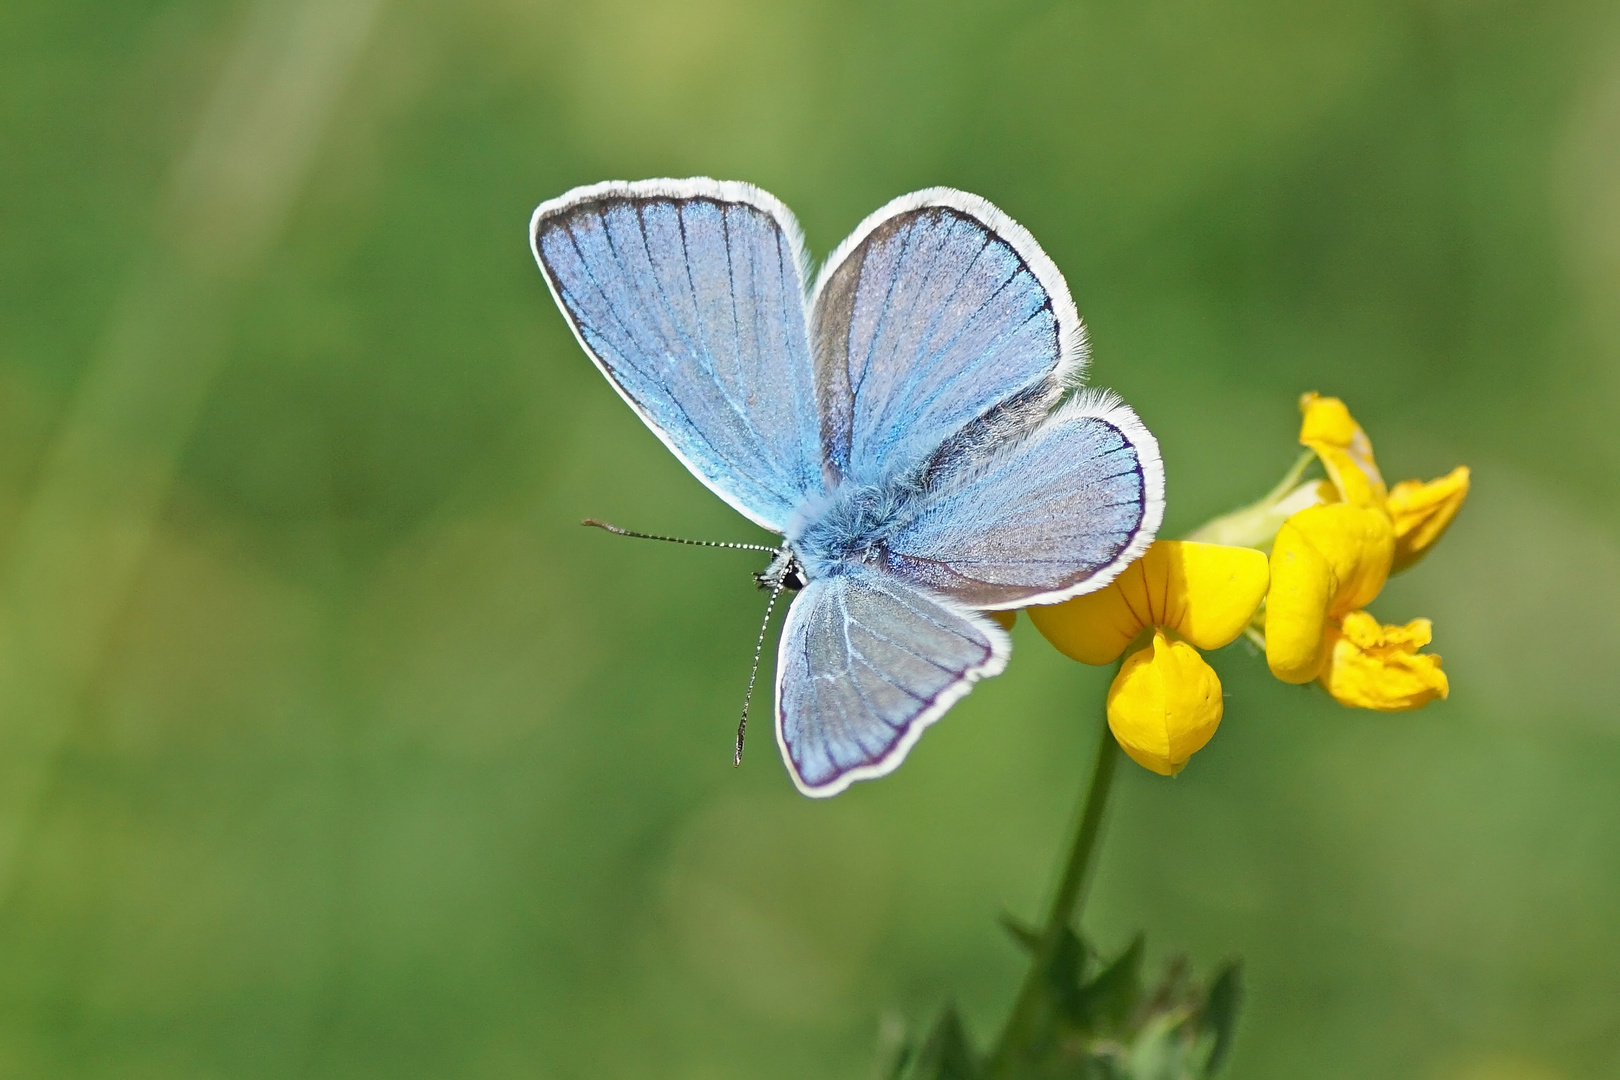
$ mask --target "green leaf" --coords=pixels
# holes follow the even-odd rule
[[[1198,1019],[1199,1031],[1212,1033],[1214,1041],[1204,1072],[1204,1077],[1214,1077],[1230,1050],[1242,999],[1241,961],[1232,961],[1223,968],[1211,985]]]
[[[1206,992],[1193,977],[1185,957],[1170,958],[1161,977],[1151,987],[1144,982],[1145,936],[1139,934],[1088,980],[1092,954],[1081,936],[1065,926],[1043,959],[1038,933],[1009,915],[1001,917],[1002,925],[1040,966],[1003,1038],[1005,1049],[995,1063],[996,1080],[1211,1080],[1229,1051],[1240,995],[1240,971],[1235,961],[1220,970]],[[918,1070],[906,1074],[905,1080],[957,1075]]]
[[[912,1068],[906,1075],[908,1080],[980,1080],[980,1065],[955,1006],[950,1004],[941,1014],[917,1055]]]
[[[1138,933],[1132,944],[1090,982],[1081,987],[1075,1005],[1075,1020],[1083,1027],[1092,1031],[1120,1031],[1128,1025],[1140,1002],[1142,992],[1141,969],[1145,952],[1145,935]]]
[[[1187,1069],[1189,1053],[1194,1048],[1182,1035],[1182,1027],[1187,1014],[1172,1011],[1149,1016],[1129,1049],[1127,1075],[1133,1080],[1189,1080],[1193,1074]]]
[[[1000,924],[1024,950],[1032,955],[1038,951],[1041,940],[1039,931],[1008,913],[1003,913],[1000,917]]]
[[[914,1057],[916,1049],[915,1044],[908,1038],[896,1048],[892,1062],[888,1068],[882,1070],[883,1080],[901,1080]]]

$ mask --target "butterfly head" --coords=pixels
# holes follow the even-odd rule
[[[774,592],[782,590],[797,592],[807,584],[809,579],[801,562],[789,547],[784,546],[777,550],[772,560],[764,570],[755,574],[756,583],[762,589]]]

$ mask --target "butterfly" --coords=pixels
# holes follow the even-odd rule
[[[584,350],[639,417],[698,479],[749,520],[783,537],[760,584],[796,592],[781,630],[775,680],[775,734],[797,789],[821,798],[896,769],[923,732],[980,679],[1003,671],[1011,648],[1009,634],[983,612],[1055,602],[1103,587],[1150,545],[1162,519],[1164,478],[1157,441],[1128,406],[1111,393],[1077,389],[1087,361],[1084,328],[1061,273],[1028,232],[981,197],[937,187],[899,197],[867,218],[822,266],[813,283],[799,225],[782,202],[751,184],[694,178],[599,183],[575,189],[536,208],[529,229],[533,253],[555,300]]]

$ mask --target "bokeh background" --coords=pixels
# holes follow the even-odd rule
[[[1374,716],[1272,681],[1241,643],[1214,657],[1230,697],[1220,734],[1173,783],[1126,766],[1087,923],[1106,950],[1147,929],[1154,957],[1245,958],[1250,989],[1231,1077],[1530,1080],[1620,1076],[1620,12],[1612,0],[1020,0],[992,4],[561,0],[8,0],[0,20],[0,1077],[866,1078],[881,1044],[954,998],[982,1040],[999,1024],[1021,968],[995,917],[1039,910],[1088,764],[1105,674],[1063,661],[1022,621],[1011,668],[955,708],[894,776],[821,805],[795,794],[763,730],[740,771],[730,768],[732,727],[760,611],[752,556],[620,541],[576,525],[587,514],[680,536],[758,538],[647,434],[575,347],[530,260],[524,227],[536,202],[600,178],[703,174],[758,182],[794,207],[819,253],[893,195],[939,183],[981,192],[1030,228],[1068,276],[1095,343],[1094,380],[1122,391],[1163,440],[1172,535],[1269,488],[1295,455],[1296,395],[1312,388],[1349,400],[1393,480],[1473,466],[1475,493],[1443,546],[1375,603],[1386,622],[1432,616],[1453,697],[1418,714]]]

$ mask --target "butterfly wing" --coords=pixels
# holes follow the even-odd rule
[[[780,201],[750,185],[701,179],[603,183],[576,189],[537,208],[531,223],[532,249],[551,291],[584,349],[640,417],[697,477],[746,517],[781,533],[803,497],[823,491],[822,458],[805,319],[803,252],[797,223]]]
[[[811,323],[822,438],[830,469],[861,484],[876,484],[899,475],[948,467],[1038,423],[1084,370],[1084,330],[1063,278],[1029,233],[980,197],[940,187],[899,198],[869,217],[826,263],[813,292]]]
[[[1164,480],[1157,442],[1129,408],[1109,393],[1085,392],[1065,403],[1036,429],[943,481],[923,497],[920,510],[889,537],[886,568],[901,578],[976,609],[1008,608],[1052,602],[1103,587],[1149,546],[1162,520]]]
[[[1006,632],[982,616],[888,576],[855,567],[846,573],[814,580],[795,598],[782,633],[777,666],[776,725],[778,742],[796,786],[808,796],[825,797],[840,793],[854,781],[884,775],[897,767],[920,735],[979,679],[1002,671],[1011,647]]]

